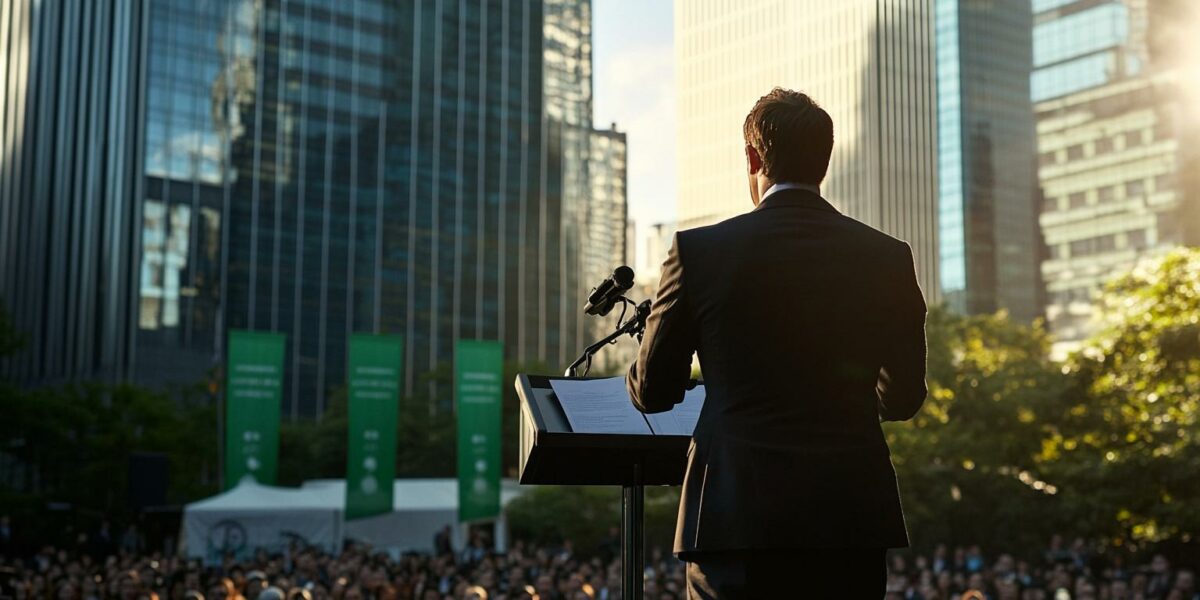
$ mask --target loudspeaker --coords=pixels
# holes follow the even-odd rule
[[[135,510],[142,510],[149,507],[162,506],[166,504],[167,492],[168,460],[166,455],[159,453],[135,453],[130,456],[128,478],[129,485],[128,494],[130,507]]]

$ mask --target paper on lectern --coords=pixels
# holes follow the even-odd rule
[[[691,436],[695,429],[705,398],[705,390],[703,385],[697,385],[695,388],[687,391],[682,402],[674,406],[670,411],[645,415],[655,435],[676,435]]]
[[[550,383],[574,433],[605,433],[653,435],[645,418],[633,405],[626,390],[623,376],[602,379],[586,380],[551,380]]]
[[[692,435],[705,398],[704,386],[699,385],[685,393],[684,400],[668,412],[644,415],[634,407],[626,389],[623,376],[602,379],[586,380],[551,380],[551,385],[574,432],[579,433],[607,433],[655,435]]]

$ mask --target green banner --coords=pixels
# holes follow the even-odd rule
[[[492,341],[458,340],[455,349],[455,395],[457,406],[458,432],[458,489],[460,522],[494,518],[500,514],[501,434],[503,355],[501,343]]]
[[[226,415],[224,485],[226,489],[234,488],[245,475],[251,475],[261,484],[274,484],[276,480],[285,339],[284,334],[231,330],[229,334],[226,395]]]
[[[395,470],[399,393],[403,360],[403,338],[399,336],[371,335],[354,335],[350,338],[348,385],[349,411],[348,456],[345,513],[347,520],[390,512],[393,508],[393,486]]]

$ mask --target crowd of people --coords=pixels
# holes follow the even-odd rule
[[[115,537],[111,546],[89,544],[70,549],[46,547],[23,556],[0,556],[0,597],[21,600],[617,600],[621,597],[620,562],[610,546],[594,556],[579,556],[568,542],[551,548],[516,542],[504,553],[488,551],[484,540],[477,538],[463,550],[454,551],[447,536],[438,536],[432,553],[406,553],[397,558],[350,543],[337,556],[312,548],[291,547],[287,552],[272,554],[262,551],[240,560],[227,556],[218,566],[160,552],[139,551],[136,537],[127,534]],[[931,553],[895,552],[890,556],[887,600],[1200,600],[1193,570],[1174,566],[1162,555],[1153,555],[1146,564],[1128,565],[1116,554],[1097,555],[1082,539],[1066,545],[1057,535],[1039,557],[1021,559],[1005,553],[989,557],[977,546],[951,548],[940,544]],[[684,564],[658,548],[650,551],[645,569],[645,600],[682,600],[686,598]],[[776,598],[806,598],[804,581],[797,581],[792,589],[780,590]]]

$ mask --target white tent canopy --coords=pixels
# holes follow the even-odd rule
[[[260,548],[273,552],[283,552],[292,542],[320,547],[335,553],[346,538],[394,553],[432,550],[434,535],[444,526],[450,525],[456,548],[463,548],[465,530],[457,521],[458,497],[457,479],[398,479],[394,481],[393,512],[351,521],[344,521],[345,481],[341,479],[308,480],[299,488],[285,488],[261,485],[247,477],[232,490],[185,506],[182,530],[185,549],[189,557],[218,562],[225,552],[245,556]],[[496,545],[505,550],[507,525],[502,508],[523,492],[514,480],[503,480],[501,487],[501,514],[496,524]]]
[[[458,498],[458,480],[448,479],[398,479],[394,481],[393,512],[344,522],[344,534],[347,539],[369,544],[375,547],[395,551],[432,551],[434,535],[445,526],[450,524],[455,548],[462,548],[465,541],[465,529],[457,522]],[[507,524],[503,508],[523,492],[515,480],[507,479],[501,481],[501,513],[495,525],[497,549],[506,550]],[[346,482],[341,479],[324,479],[305,482],[300,489],[320,489],[344,500]]]
[[[272,487],[259,484],[248,476],[235,487],[221,494],[187,505],[184,510],[183,537],[187,556],[212,562],[219,561],[225,552],[244,557],[259,548],[272,552],[284,551],[292,542],[320,547],[331,552],[338,550],[342,542],[342,514],[344,502],[327,490]]]

